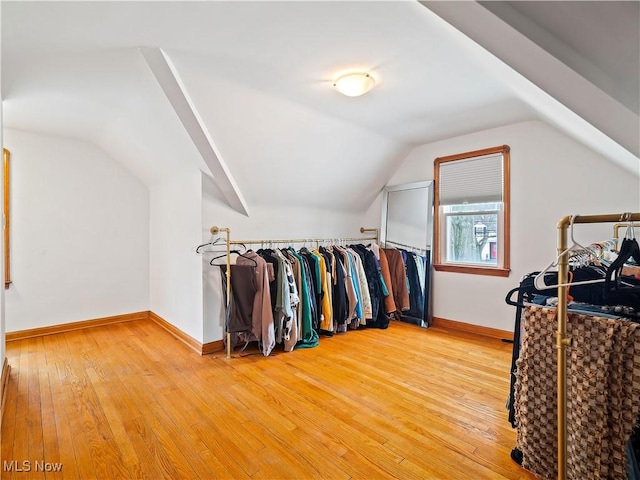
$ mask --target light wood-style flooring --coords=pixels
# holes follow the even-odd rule
[[[365,329],[321,339],[320,347],[265,357],[253,355],[225,360],[224,354],[200,357],[151,321],[139,320],[7,343],[7,354],[12,370],[1,435],[2,479],[57,478],[108,479],[250,479],[535,479],[509,458],[516,436],[508,423],[505,402],[508,391],[511,346],[495,339],[433,328],[427,330],[393,321],[388,330]],[[61,472],[42,472],[42,468],[54,469],[56,463],[62,464]]]

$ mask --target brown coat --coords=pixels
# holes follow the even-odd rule
[[[379,249],[380,259],[379,259],[381,270],[382,275],[388,291],[389,295],[385,297],[384,301],[386,314],[389,314],[397,310],[396,304],[394,298],[393,288],[390,271],[388,260],[386,255],[384,249]]]
[[[383,248],[384,252],[388,261],[395,305],[397,310],[399,307],[402,311],[406,311],[410,309],[409,295],[407,285],[405,266],[401,252],[393,248]]]

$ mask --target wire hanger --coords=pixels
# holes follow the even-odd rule
[[[572,215],[570,223],[570,236],[572,243],[572,245],[557,256],[555,260],[534,277],[534,285],[536,289],[541,290],[560,287],[581,285],[601,283],[605,282],[605,278],[578,282],[572,282],[561,284],[548,285],[545,281],[545,274],[551,269],[558,266],[560,260],[564,255],[568,255],[572,251],[584,253],[593,253],[592,250],[581,245],[574,239],[574,221],[579,215]]]
[[[224,244],[226,243],[224,238],[220,237],[216,237],[218,238],[212,238],[209,242],[202,244],[197,247],[196,248],[196,253],[198,254],[202,253],[199,249],[209,246],[214,246]]]
[[[243,253],[237,250],[232,250],[228,253],[233,254],[237,254],[237,255],[249,260],[257,267],[258,265],[255,259],[252,258],[247,256]],[[226,264],[218,264],[214,263],[215,260],[226,257],[226,253],[222,255],[215,257],[209,262],[211,266],[216,266],[214,265],[222,266],[226,266]]]
[[[609,292],[613,290],[626,291],[638,291],[639,287],[636,285],[626,285],[622,280],[622,273],[625,263],[632,258],[637,262],[640,262],[640,246],[635,237],[635,233],[633,224],[630,220],[631,214],[625,214],[624,221],[629,221],[617,258],[611,264],[606,272],[605,287],[605,291]]]
[[[628,223],[625,233],[624,239],[625,238],[631,240],[635,240],[635,228],[634,222],[631,221],[631,213],[630,212],[624,214],[624,220],[622,221],[627,221]]]

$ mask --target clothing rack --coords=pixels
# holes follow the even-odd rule
[[[360,233],[373,232],[374,236],[364,237],[342,237],[320,238],[290,239],[270,239],[248,240],[230,240],[230,229],[225,227],[211,226],[210,231],[213,237],[221,232],[226,233],[225,243],[226,245],[226,278],[227,282],[226,289],[226,308],[228,312],[231,298],[231,270],[230,245],[261,245],[284,244],[290,245],[296,243],[315,243],[318,249],[321,243],[336,242],[354,242],[371,241],[378,242],[379,234],[379,229],[360,227]],[[231,333],[226,331],[226,360],[231,359]]]
[[[567,303],[568,265],[567,236],[569,225],[582,224],[627,222],[620,225],[629,226],[640,221],[640,213],[623,213],[621,214],[584,215],[565,216],[557,223],[558,235],[558,293],[556,345],[557,353],[557,379],[558,455],[558,480],[565,480],[567,472],[567,425],[566,421],[567,395],[567,348],[571,346],[571,339],[567,334]]]
[[[394,246],[398,246],[406,248],[412,250],[417,251],[423,254],[427,251],[427,249],[406,244],[389,240],[385,240],[385,245],[388,244],[393,244]]]
[[[618,247],[619,234],[619,230],[622,228],[626,228],[630,226],[632,227],[636,227],[640,228],[640,223],[628,222],[618,222],[613,225],[613,237],[616,242],[615,247],[616,251]]]

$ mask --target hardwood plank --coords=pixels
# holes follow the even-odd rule
[[[91,356],[87,360],[91,367],[93,385],[107,421],[112,427],[114,434],[110,441],[119,449],[118,468],[126,473],[122,478],[127,478],[126,472],[136,478],[186,478],[185,474],[180,477],[171,460],[167,456],[162,442],[167,437],[161,434],[160,440],[154,429],[154,419],[148,413],[147,407],[152,398],[144,392],[142,399],[138,399],[134,393],[138,393],[139,380],[141,376],[136,374],[134,366],[129,361],[122,362],[121,358],[130,358],[126,353],[121,351],[121,346],[108,345],[106,353],[102,348],[103,358],[101,367]],[[91,332],[96,338],[91,340],[98,344],[102,332]],[[120,367],[127,364],[123,372]]]
[[[391,465],[394,470],[402,456],[389,457],[381,444],[387,440],[376,434],[372,438],[368,433],[375,432],[362,424],[351,422],[351,411],[341,409],[342,405],[332,402],[323,401],[319,404],[314,402],[308,404],[306,410],[299,409],[291,410],[288,419],[297,424],[296,439],[296,450],[306,457],[308,453],[299,447],[312,444],[314,452],[320,453],[319,462],[327,463],[321,459],[333,458],[333,463],[351,477],[374,478],[381,478],[390,477],[383,465]],[[373,457],[377,454],[388,457],[382,460],[383,466],[379,466],[377,462],[371,462],[367,456],[373,452]],[[279,386],[278,381],[268,387],[272,390],[277,390]],[[368,446],[362,443],[362,436],[363,432],[369,442]],[[410,475],[403,474],[401,478],[415,478]],[[303,395],[297,395],[296,400],[303,400]],[[333,412],[331,418],[327,414],[327,409]]]
[[[88,341],[87,332],[83,331],[78,335],[82,335],[82,343],[86,348],[81,348],[76,344],[73,349],[79,353],[71,357],[72,362],[68,371],[68,375],[74,396],[77,415],[82,426],[97,478],[119,478],[123,472],[119,471],[120,464],[118,456],[118,452],[111,443],[112,434],[104,415],[104,411],[99,407],[99,403],[92,383],[88,375],[87,363],[84,359],[84,354],[91,349],[93,349],[93,345]],[[77,334],[72,337],[77,339]],[[76,342],[70,342],[71,346]]]
[[[42,355],[38,355],[38,348],[37,341],[30,341],[28,344],[29,367],[28,374],[28,402],[27,423],[30,427],[27,432],[28,436],[28,449],[29,453],[27,457],[32,463],[31,471],[27,473],[29,478],[39,480],[45,478],[45,472],[41,469],[37,468],[36,462],[42,462],[44,459],[44,451],[43,408],[40,384],[40,366],[46,361]]]
[[[147,379],[153,379],[153,382],[148,385],[149,391],[155,390],[153,401],[158,402],[160,407],[176,414],[176,404],[185,407],[179,409],[193,422],[195,421],[199,423],[187,429],[191,437],[196,438],[203,449],[210,445],[214,451],[220,452],[232,450],[237,442],[220,442],[220,438],[225,435],[212,435],[212,431],[205,432],[199,429],[200,419],[206,418],[212,414],[220,415],[220,404],[213,413],[210,404],[212,389],[205,386],[204,391],[199,383],[190,378],[194,363],[202,362],[207,363],[210,359],[196,359],[191,356],[175,358],[179,365],[174,365],[176,375],[166,379],[159,383],[153,370],[146,370],[146,374],[140,377],[143,383]],[[235,462],[228,464],[226,455],[220,463],[217,458],[214,464],[223,478],[241,478],[247,475]],[[163,357],[155,348],[144,345],[138,344],[136,339],[136,348],[147,351],[150,356],[157,357],[158,362],[162,361]],[[233,418],[233,415],[225,415],[219,418],[213,419],[215,430],[219,431],[221,422],[227,417]],[[239,447],[237,457],[249,449]],[[251,437],[251,444],[256,446],[257,440]],[[184,428],[184,424],[180,424],[176,429]],[[165,365],[158,364],[166,372]],[[180,416],[171,416],[174,421]],[[250,455],[249,461],[254,461]],[[195,448],[192,444],[189,449]],[[242,439],[238,443],[243,444]],[[171,338],[171,342],[176,341]],[[235,428],[234,424],[231,428]]]
[[[43,350],[45,354],[37,356],[38,366],[40,406],[41,421],[43,442],[42,447],[42,456],[40,460],[50,463],[60,463],[59,441],[57,433],[57,427],[55,419],[55,414],[54,401],[51,389],[50,369],[43,340],[41,337],[34,343],[37,348]],[[44,471],[44,477],[48,479],[62,479],[62,472],[58,471]],[[43,456],[46,451],[48,456]]]
[[[16,402],[16,416],[14,438],[14,451],[7,457],[11,460],[19,462],[22,466],[22,462],[29,459],[29,447],[28,443],[29,435],[29,427],[27,423],[29,403],[28,391],[29,385],[29,367],[28,341],[20,341],[20,346],[21,354],[18,360],[18,378],[17,382],[18,392]],[[20,474],[14,471],[9,478],[17,478]]]
[[[177,360],[179,364],[174,366],[175,374],[168,376],[159,386],[156,379],[153,388],[165,392],[168,397],[163,400],[163,405],[168,409],[170,404],[181,405],[187,418],[194,423],[191,427],[194,435],[215,452],[224,453],[219,455],[219,466],[231,473],[230,478],[242,478],[257,471],[255,455],[249,453],[263,448],[263,444],[247,432],[237,428],[237,417],[234,411],[226,410],[224,404],[218,402],[215,411],[211,409],[212,398],[216,391],[206,384],[203,384],[197,376],[198,371],[193,369],[194,363],[210,363],[209,359],[195,359],[191,357],[184,357]],[[163,359],[154,348],[149,349],[148,345],[137,345],[141,349],[147,351],[150,356],[158,358],[158,363]],[[156,374],[150,370],[144,378],[155,378]],[[156,395],[155,400],[161,399],[162,395]],[[159,363],[163,370],[166,374],[166,368]],[[227,455],[231,452],[232,456]]]
[[[229,451],[229,443],[220,443],[215,434],[211,435],[214,439],[213,443],[205,442],[209,435],[202,438],[198,434],[196,428],[184,428],[183,426],[193,423],[193,418],[185,417],[184,412],[176,407],[172,399],[172,394],[167,395],[161,394],[156,397],[159,407],[163,409],[167,417],[172,420],[169,425],[170,432],[191,466],[204,478],[249,478],[233,460],[229,468],[216,456],[211,455],[211,450],[218,452]]]
[[[114,389],[111,395],[117,409],[121,412],[121,417],[122,427],[125,432],[125,436],[116,438],[117,443],[126,453],[122,455],[126,460],[126,456],[129,451],[128,446],[130,444],[136,457],[136,462],[132,468],[134,469],[130,474],[139,474],[140,476],[135,478],[146,478],[155,479],[164,477],[162,470],[157,463],[157,457],[154,453],[154,449],[148,438],[151,428],[146,420],[144,412],[140,411],[131,399],[129,393],[124,385]],[[123,468],[127,465],[123,459]]]
[[[52,451],[45,447],[48,461],[59,462],[63,465],[61,473],[62,477],[68,479],[79,479],[79,474],[77,468],[73,437],[69,423],[65,414],[66,412],[65,406],[61,403],[65,397],[62,385],[64,377],[61,377],[60,359],[62,347],[60,341],[63,336],[51,336],[43,337],[43,347],[47,355],[47,363],[49,367],[49,386],[51,395],[53,410],[53,420],[56,427],[57,449],[59,455],[56,459],[55,450]]]
[[[156,458],[156,462],[166,477],[171,478],[197,478],[197,473],[193,470],[194,464],[184,455],[188,450],[187,444],[182,439],[182,434],[175,424],[175,419],[171,418],[157,402],[157,398],[161,393],[152,397],[146,395],[151,385],[143,379],[134,381],[130,380],[122,384],[129,393],[134,403],[140,412],[144,411],[144,416],[150,428],[149,434],[147,438],[149,449]],[[195,448],[201,448],[196,443]],[[198,458],[194,455],[192,459]]]
[[[114,440],[117,439],[117,445],[119,456],[123,472],[138,478],[148,478],[139,462],[137,454],[128,434],[125,426],[122,420],[121,413],[114,398],[119,396],[124,393],[121,386],[112,382],[105,384],[99,380],[101,379],[94,370],[88,370],[87,372],[99,399],[100,407],[104,411],[106,420],[113,435]]]
[[[428,330],[393,321],[388,330],[363,329],[322,339],[319,347],[286,353],[276,349],[272,356],[250,355],[226,360],[221,356],[201,356],[150,319],[142,319],[7,343],[7,357],[12,368],[2,428],[2,459],[59,461],[64,464],[62,472],[45,478],[178,478],[283,479],[287,478],[520,479],[535,479],[508,457],[515,443],[515,431],[509,427],[504,404],[509,386],[510,346],[490,337],[433,328]],[[20,472],[3,472],[2,478],[31,478]]]
[[[0,435],[1,457],[3,464],[2,478],[8,479],[13,477],[12,472],[5,471],[4,466],[4,461],[13,461],[16,453],[15,448],[15,435],[18,428],[23,428],[16,425],[17,420],[18,400],[18,386],[19,376],[18,371],[15,365],[19,362],[21,346],[17,344],[12,352],[7,352],[7,359],[10,365],[14,365],[9,374],[9,380],[7,384],[6,402],[2,420],[2,431]]]

